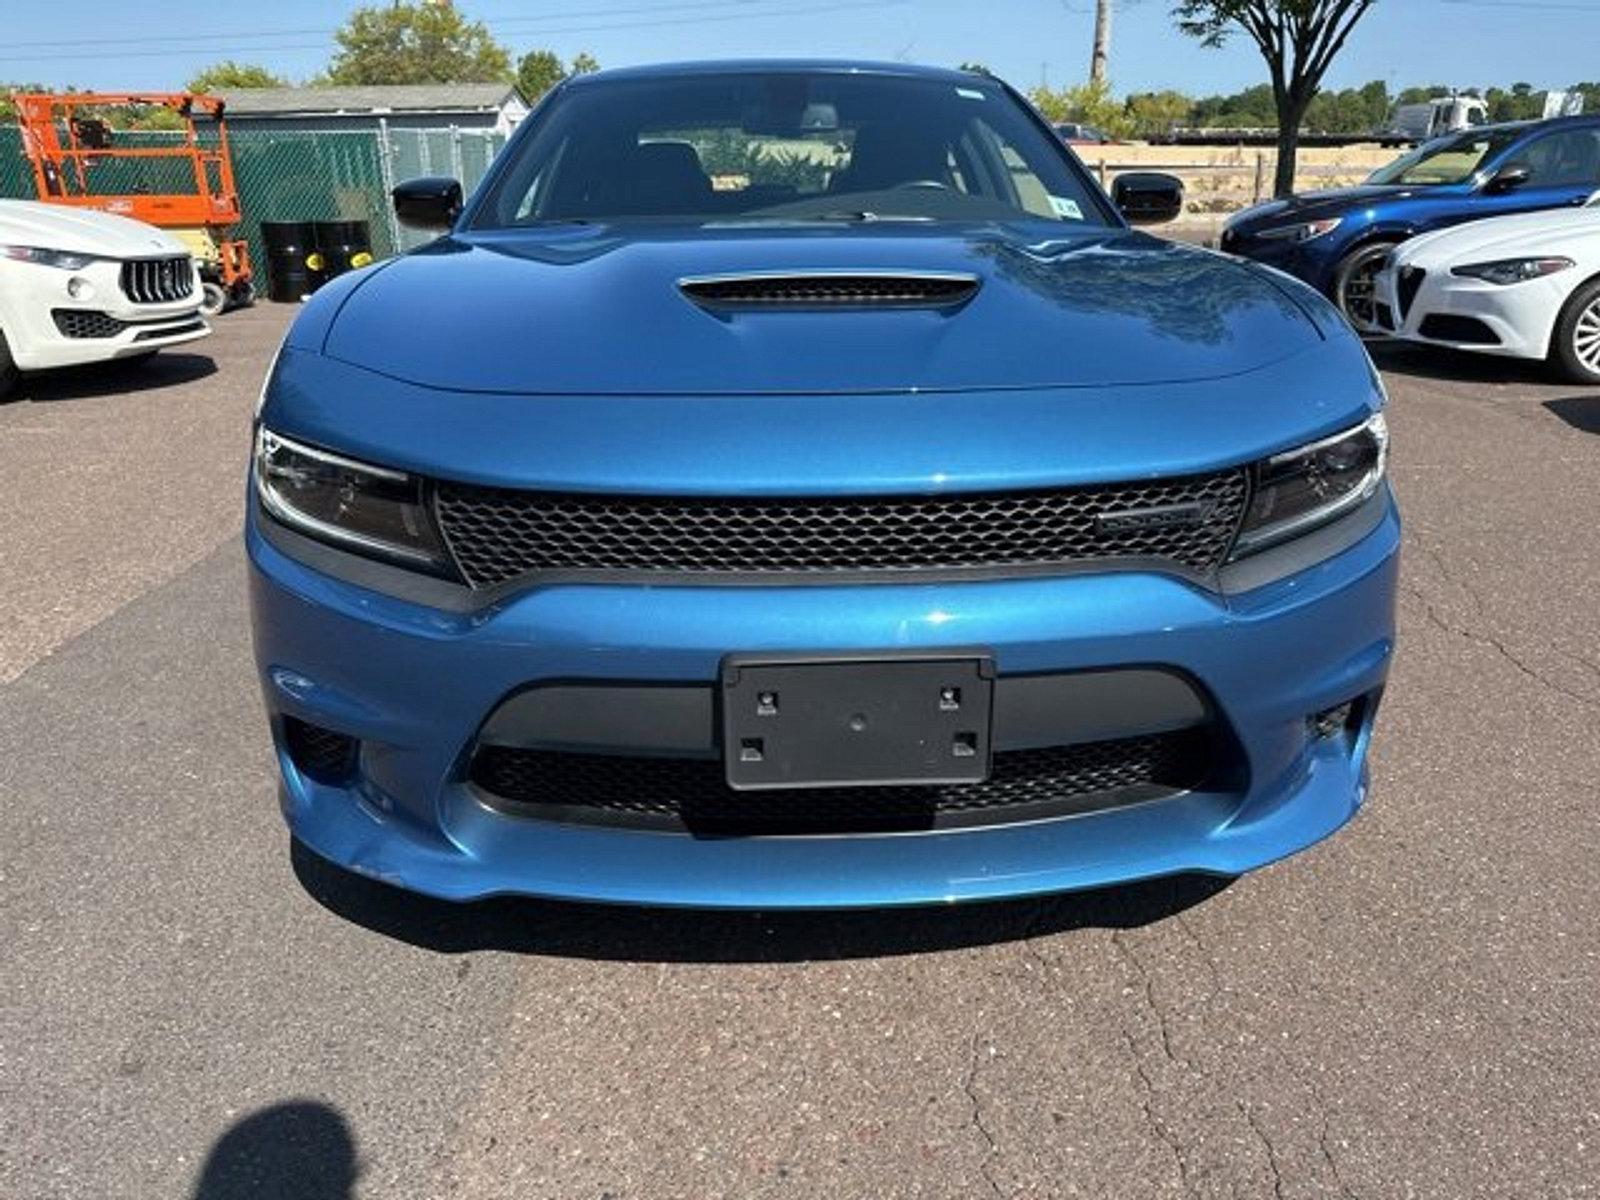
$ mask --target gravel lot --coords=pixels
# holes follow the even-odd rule
[[[1400,655],[1377,737],[1372,806],[1331,843],[1228,886],[1173,882],[1034,903],[886,915],[712,916],[509,902],[455,909],[385,892],[294,856],[277,815],[266,734],[249,660],[238,535],[249,416],[268,354],[292,313],[267,305],[220,319],[214,338],[144,366],[54,378],[0,408],[0,798],[0,1197],[34,1198],[665,1197],[1568,1197],[1600,1195],[1600,602],[1600,399],[1521,367],[1380,349],[1393,401],[1394,471],[1408,523]]]

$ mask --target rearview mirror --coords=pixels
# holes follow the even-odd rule
[[[447,230],[453,225],[463,206],[463,192],[459,181],[448,177],[424,177],[401,182],[391,193],[395,212],[401,223],[414,228],[432,230]]]
[[[1183,211],[1184,189],[1181,180],[1169,174],[1158,172],[1132,172],[1118,176],[1112,183],[1111,198],[1118,209],[1131,224],[1137,225],[1162,223],[1176,219]]]
[[[1499,168],[1488,180],[1485,190],[1491,193],[1502,193],[1511,191],[1528,183],[1533,175],[1527,164],[1522,162],[1510,162]]]

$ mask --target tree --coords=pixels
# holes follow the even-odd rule
[[[600,66],[597,60],[587,52],[579,52],[572,61],[570,68],[563,66],[561,59],[552,51],[540,49],[526,53],[518,61],[516,76],[517,85],[524,97],[531,101],[536,100],[566,78],[596,72]]]
[[[1375,0],[1179,0],[1173,11],[1181,30],[1207,46],[1221,46],[1236,29],[1243,29],[1255,43],[1268,66],[1278,125],[1275,194],[1281,197],[1293,192],[1300,126],[1326,72],[1359,20]]]
[[[1132,130],[1124,105],[1115,99],[1108,84],[1091,82],[1054,91],[1045,87],[1034,88],[1028,95],[1032,103],[1052,123],[1066,122],[1088,124],[1116,137],[1127,136]]]
[[[207,93],[237,89],[286,87],[289,81],[258,65],[241,63],[226,60],[207,67],[192,78],[186,86],[186,90],[197,93]]]
[[[1147,138],[1168,134],[1173,127],[1191,124],[1195,102],[1189,97],[1172,89],[1156,92],[1133,94],[1127,98],[1125,107],[1134,135]]]
[[[357,85],[511,81],[512,77],[510,54],[492,38],[483,23],[466,19],[450,4],[397,2],[356,9],[334,36],[340,48],[326,74],[328,84]]]
[[[549,50],[535,50],[523,55],[518,62],[516,74],[517,86],[524,97],[530,101],[536,100],[561,82],[566,76],[566,71],[559,57]]]

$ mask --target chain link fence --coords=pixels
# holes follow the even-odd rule
[[[261,291],[267,255],[259,230],[263,221],[361,220],[369,223],[375,257],[385,257],[428,241],[432,234],[400,228],[389,201],[389,190],[400,180],[431,174],[455,176],[470,194],[506,138],[492,130],[387,128],[368,131],[284,131],[248,129],[230,132],[233,167],[244,216],[241,233],[248,239]],[[193,172],[185,159],[106,159],[89,167],[91,188],[98,194],[194,192]],[[0,126],[0,198],[38,199],[31,167],[23,153],[19,129]],[[115,144],[120,147],[172,145],[181,134],[118,131]]]

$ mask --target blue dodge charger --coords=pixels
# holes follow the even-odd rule
[[[910,904],[1042,893],[1187,871],[1234,875],[1294,853],[1339,829],[1365,799],[1368,746],[1393,647],[1399,523],[1387,481],[1383,389],[1360,343],[1327,300],[1277,272],[1132,230],[1176,211],[1175,180],[1125,176],[1108,198],[1024,100],[988,76],[891,64],[722,63],[608,72],[565,82],[525,122],[468,202],[454,180],[416,179],[395,189],[400,217],[443,234],[424,248],[338,280],[303,307],[268,377],[255,428],[247,527],[254,640],[291,832],[315,853],[358,873],[451,900],[506,893],[691,906],[810,907]]]

